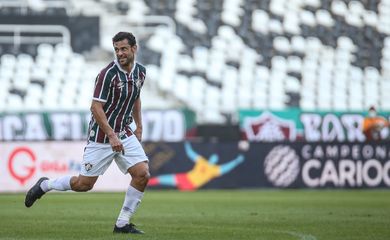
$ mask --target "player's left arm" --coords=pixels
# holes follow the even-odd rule
[[[143,130],[142,122],[141,105],[141,100],[139,96],[135,101],[132,112],[132,116],[136,125],[136,129],[135,129],[134,133],[138,140],[141,142],[142,138],[142,128]]]

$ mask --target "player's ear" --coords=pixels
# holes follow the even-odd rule
[[[137,52],[137,45],[136,44],[131,47],[134,53]]]

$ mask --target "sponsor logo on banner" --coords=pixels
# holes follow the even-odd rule
[[[30,179],[34,178],[37,172],[45,175],[48,174],[63,174],[71,172],[78,172],[80,167],[78,162],[70,159],[61,160],[61,161],[54,159],[46,159],[40,156],[43,154],[32,147],[23,146],[19,146],[12,149],[8,157],[7,169],[12,179],[17,182],[22,186],[26,185],[26,184]]]
[[[385,144],[380,145],[362,144],[335,144],[321,143],[319,144],[286,144],[273,146],[269,152],[265,156],[263,165],[266,179],[276,187],[308,187],[312,188],[335,187],[347,188],[378,187],[390,186],[390,147]]]
[[[75,176],[79,174],[80,170],[83,157],[83,150],[85,146],[85,141],[59,142],[51,141],[53,142],[44,141],[46,142],[7,142],[0,144],[0,192],[26,192],[39,178],[44,176],[53,179],[68,175]],[[104,175],[99,177],[99,181],[95,185],[93,191],[124,191],[127,187],[129,183],[128,175],[122,173],[114,163],[108,168]],[[87,168],[95,166],[89,165]]]
[[[364,118],[364,114],[352,114],[346,113],[337,115],[333,113],[320,114],[318,113],[301,113],[300,120],[304,129],[304,140],[311,142],[318,142],[322,141],[327,142],[346,142],[344,141],[353,142],[362,142],[366,140],[364,135],[362,131],[362,126]]]
[[[270,142],[287,140],[294,141],[296,138],[296,129],[294,121],[280,118],[276,116],[269,112],[264,112],[260,115],[255,117],[246,117],[244,120],[244,129],[247,136],[248,140],[253,141],[263,141]]]
[[[317,145],[304,144],[301,149],[301,155],[304,162],[302,168],[302,179],[304,184],[309,187],[324,187],[328,186],[343,187],[376,187],[385,185],[390,187],[390,148],[386,145],[366,145],[358,144],[348,145],[344,144],[330,145],[327,144]]]
[[[11,153],[8,160],[8,170],[12,178],[13,178],[17,181],[22,185],[23,185],[33,176],[36,171],[36,157],[32,150],[30,148],[24,147],[18,147],[20,148],[15,148]]]
[[[275,186],[280,187],[287,187],[291,185],[297,178],[299,174],[300,170],[299,157],[293,148],[286,146],[280,145],[273,148],[266,157],[264,163],[264,171],[266,175],[268,180]]]

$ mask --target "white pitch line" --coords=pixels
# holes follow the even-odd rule
[[[289,231],[276,231],[280,233],[285,233],[295,237],[298,237],[299,239],[300,240],[316,240],[318,239],[314,236],[310,234],[306,234],[297,232]]]

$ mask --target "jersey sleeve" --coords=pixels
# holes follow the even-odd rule
[[[99,74],[96,78],[95,82],[95,86],[93,96],[93,100],[96,100],[102,102],[107,102],[112,78],[113,77],[112,74],[108,74],[108,72],[103,71],[99,73]]]
[[[146,77],[146,68],[142,66],[140,66],[139,79],[140,77],[140,84],[138,92],[136,99],[138,99],[140,96],[141,91],[142,87],[144,84]]]

